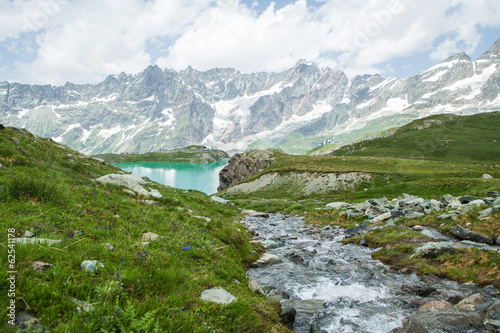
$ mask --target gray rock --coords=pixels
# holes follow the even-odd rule
[[[492,213],[493,213],[494,209],[493,208],[489,208],[481,211],[479,211],[480,216],[479,214],[478,220],[480,220],[487,217]]]
[[[500,192],[498,191],[490,191],[487,193],[487,197],[495,198],[500,197]]]
[[[458,198],[452,196],[448,194],[442,196],[440,201],[441,205],[441,208],[448,208],[455,209],[461,206],[462,205]]]
[[[416,212],[410,212],[408,213],[403,217],[408,218],[419,218],[425,216],[425,214],[424,213]]]
[[[279,301],[286,299],[289,299],[290,297],[287,293],[277,288],[270,290],[267,294],[267,298]]]
[[[151,189],[150,187],[149,195],[155,198],[161,198],[163,197],[161,193],[157,190],[155,189]]]
[[[272,264],[280,263],[282,260],[281,258],[275,255],[267,253],[264,253],[257,261],[251,264],[252,267],[259,267]]]
[[[278,243],[272,240],[265,240],[260,243],[267,249],[271,249],[276,248],[278,247]]]
[[[82,262],[81,265],[82,270],[88,272],[93,273],[97,272],[99,268],[103,268],[104,266],[104,264],[96,260],[86,260]]]
[[[478,306],[485,303],[485,299],[483,295],[480,293],[476,293],[464,299],[454,306],[457,308],[463,309],[467,309],[471,310],[476,308]]]
[[[102,165],[106,165],[106,163],[103,159],[97,158],[93,157],[95,158],[92,158],[93,160]]]
[[[161,236],[154,233],[152,232],[146,231],[142,233],[141,237],[141,241],[144,242],[155,241],[161,237]]]
[[[491,319],[486,321],[485,320],[484,324],[486,331],[490,333],[500,333],[500,320]]]
[[[50,333],[50,330],[46,327],[40,324],[39,320],[35,317],[28,314],[22,311],[21,311],[17,313],[16,318],[18,322],[19,323],[15,326],[19,326],[15,328],[22,327],[26,327],[24,328],[26,329],[22,331],[31,332],[45,332]]]
[[[438,220],[451,219],[455,218],[458,215],[456,214],[442,214],[437,217]]]
[[[231,294],[222,288],[220,288],[214,287],[216,288],[207,289],[202,292],[200,298],[202,301],[213,302],[220,304],[229,304],[235,301],[236,301],[236,297],[235,297]]]
[[[23,235],[23,237],[30,238],[36,237],[35,236],[35,234],[30,231],[25,231]]]
[[[258,217],[269,218],[269,214],[268,213],[258,212],[254,210],[243,210],[242,213],[243,216],[250,217]]]
[[[397,328],[391,331],[393,333],[429,333],[429,331],[423,325],[419,323],[415,323],[411,320],[407,320],[404,324],[402,328]]]
[[[480,332],[483,326],[482,320],[478,313],[466,310],[451,308],[453,309],[431,310],[420,310],[410,316],[409,320],[415,324],[424,326],[426,329],[437,330],[440,332],[472,332],[470,331]]]
[[[324,330],[321,330],[318,324],[318,323],[315,322],[310,325],[309,333],[328,333]]]
[[[419,247],[414,250],[415,254],[423,257],[427,257],[432,258],[444,253],[453,251],[453,250],[457,248],[457,246],[452,242],[431,242]]]
[[[483,174],[481,177],[481,178],[486,179],[493,179],[493,177],[491,175],[487,174]]]
[[[472,201],[468,203],[467,204],[467,205],[474,206],[478,206],[485,205],[485,202],[483,200],[479,199],[477,200]]]
[[[136,196],[136,193],[128,189],[123,189],[124,192],[134,197]]]
[[[500,251],[500,247],[494,245],[490,245],[483,243],[479,243],[472,241],[467,240],[463,240],[459,242],[465,247],[468,248],[472,247],[476,247],[483,250],[490,251]]]
[[[282,324],[286,327],[291,328],[295,320],[296,312],[295,308],[293,306],[289,300],[285,299],[280,301],[281,312],[280,313],[280,317]]]
[[[17,238],[15,239],[16,243],[29,244],[45,244],[49,246],[50,246],[63,243],[62,242],[62,240],[55,240],[40,238]]]
[[[114,246],[113,245],[109,243],[106,243],[102,245],[107,249],[107,250],[112,251],[114,250]]]
[[[313,314],[321,311],[325,309],[325,305],[326,301],[321,299],[311,299],[307,300],[288,300],[295,309],[299,312],[301,312],[309,314]]]
[[[333,202],[326,205],[327,208],[336,209],[345,208],[350,207],[350,204],[345,202]]]
[[[458,225],[451,229],[452,234],[454,235],[458,238],[464,240],[470,240],[475,242],[489,244],[493,244],[494,240],[490,238],[476,233],[468,230],[459,225]]]
[[[32,265],[34,271],[44,271],[48,269],[54,265],[44,262],[38,261],[34,261],[31,263],[31,267]]]
[[[118,186],[123,186],[138,194],[142,196],[147,196],[162,197],[157,190],[152,190],[149,192],[145,189],[138,183],[133,179],[137,178],[132,175],[113,174],[109,174],[96,179],[96,181],[105,184],[110,184]]]
[[[230,204],[230,201],[219,197],[217,196],[211,196],[211,199],[216,202],[224,204]]]

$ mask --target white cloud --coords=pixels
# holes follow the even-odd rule
[[[431,59],[438,61],[458,51],[473,52],[481,39],[478,27],[500,28],[500,7],[495,0],[349,0],[319,0],[313,6],[305,0],[298,0],[277,10],[273,3],[259,15],[257,0],[249,7],[236,0],[102,0],[0,0],[0,41],[18,38],[24,32],[37,32],[36,42],[38,55],[35,61],[30,63],[17,62],[15,79],[22,82],[59,84],[69,81],[80,83],[101,81],[106,75],[120,72],[137,73],[154,61],[162,67],[182,69],[189,65],[202,70],[217,67],[234,67],[244,72],[267,71],[279,71],[293,66],[298,59],[307,59],[320,65],[345,70],[348,75],[379,72],[388,74],[394,69],[383,64],[393,59],[428,52]],[[163,50],[164,54],[149,54],[147,44],[157,40],[174,40],[170,47],[158,47],[154,52]]]

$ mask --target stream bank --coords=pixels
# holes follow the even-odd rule
[[[494,333],[500,313],[500,303],[497,298],[497,290],[492,286],[481,288],[469,283],[461,284],[452,281],[442,280],[432,276],[419,276],[396,271],[371,257],[373,250],[353,244],[343,245],[339,242],[345,238],[345,230],[337,227],[325,227],[320,229],[305,225],[302,217],[277,214],[266,214],[259,216],[248,216],[245,221],[256,240],[262,244],[272,259],[269,263],[261,262],[248,270],[247,274],[268,292],[275,288],[273,294],[290,300],[281,300],[282,308],[293,307],[296,312],[293,328],[296,332],[368,332],[372,333],[401,332],[483,332],[487,329]],[[473,305],[459,305],[474,295],[480,299]]]

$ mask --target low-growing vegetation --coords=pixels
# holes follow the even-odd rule
[[[110,166],[58,145],[50,140],[37,137],[23,131],[7,128],[0,132],[0,207],[1,225],[0,260],[1,266],[0,277],[2,290],[9,290],[8,271],[17,270],[15,295],[16,313],[24,312],[36,318],[40,330],[44,327],[57,332],[288,332],[280,323],[276,304],[259,295],[254,294],[247,288],[248,280],[244,268],[259,257],[259,252],[251,246],[245,227],[238,223],[239,213],[235,207],[216,203],[200,192],[168,188],[152,182],[147,185],[164,195],[161,199],[144,198],[126,193],[122,187],[97,183],[93,180],[108,173],[120,173],[120,169]],[[199,300],[201,291],[214,287],[221,287],[237,297],[237,301],[225,306]],[[8,244],[9,233],[20,239],[30,233],[38,238],[62,241],[56,244],[15,242],[15,265],[9,269]],[[81,264],[86,260],[96,260],[98,269],[95,273],[82,270]],[[6,305],[0,311],[2,329],[9,326]],[[151,232],[161,237],[156,240],[142,240],[144,232]],[[0,304],[10,304],[6,291],[0,297]]]

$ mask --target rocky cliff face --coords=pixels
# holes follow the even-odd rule
[[[334,138],[338,141],[349,141],[432,114],[441,113],[469,114],[498,110],[500,103],[499,40],[475,62],[463,53],[455,55],[439,64],[409,79],[387,78],[376,75],[358,76],[350,80],[342,73],[301,61],[294,67],[281,73],[265,73],[243,74],[233,69],[214,69],[202,72],[189,68],[179,72],[152,66],[137,75],[112,75],[97,85],[77,85],[69,83],[59,87],[30,85],[4,82],[0,84],[0,122],[6,125],[24,128],[38,135],[48,137],[89,154],[106,153],[162,151],[194,144],[208,144],[227,151],[272,146],[284,148],[288,153],[308,150],[322,140]]]
[[[218,191],[223,190],[244,180],[255,175],[275,162],[275,158],[271,157],[275,153],[282,153],[282,151],[274,149],[262,150],[254,150],[248,151],[242,154],[236,154],[230,158],[227,165],[219,172],[219,184]]]

